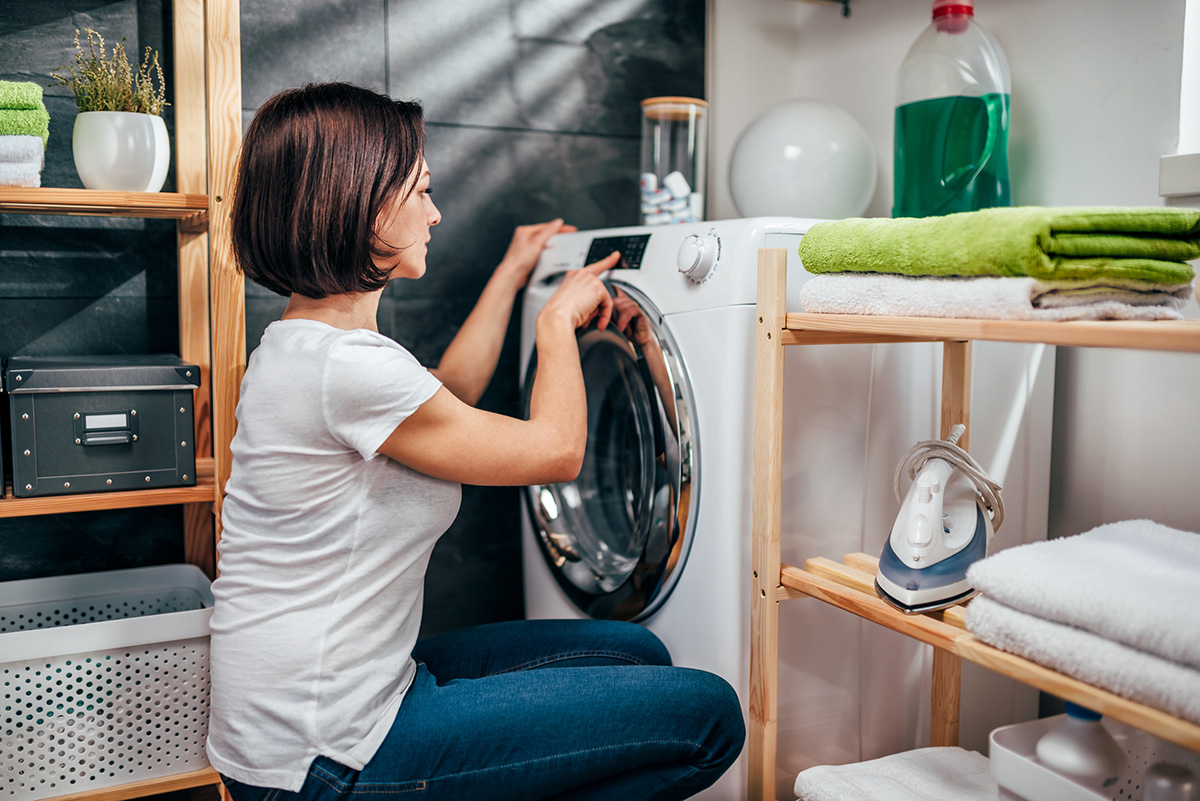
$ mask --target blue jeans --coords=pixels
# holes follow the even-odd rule
[[[419,669],[389,732],[373,759],[359,772],[324,757],[316,757],[298,794],[225,781],[234,801],[329,801],[351,797],[375,801],[533,801],[664,801],[687,798],[714,783],[739,755],[746,733],[735,691],[721,678],[699,670],[671,667],[669,654],[657,637],[639,625],[619,622],[541,620],[492,624],[422,639],[413,651]]]

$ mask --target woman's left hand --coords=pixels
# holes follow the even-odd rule
[[[524,286],[536,265],[549,238],[558,233],[566,233],[578,230],[575,225],[565,224],[561,218],[544,223],[519,226],[515,229],[510,245],[495,272],[496,276],[505,278],[512,282],[515,290]]]

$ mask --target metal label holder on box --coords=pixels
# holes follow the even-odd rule
[[[14,497],[28,497],[195,485],[193,391],[200,385],[200,368],[169,355],[12,358],[8,359],[4,384],[10,400],[10,428]]]

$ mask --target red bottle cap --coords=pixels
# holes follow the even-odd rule
[[[932,15],[934,19],[944,16],[951,15],[964,15],[973,16],[974,12],[973,0],[933,0],[932,11]]]
[[[973,17],[974,13],[973,0],[933,0],[932,11],[932,17],[939,31],[950,33],[959,33],[967,29],[968,17]]]

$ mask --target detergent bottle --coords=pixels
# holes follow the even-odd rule
[[[1007,60],[994,38],[974,21],[974,0],[933,0],[932,22],[912,45],[901,66],[898,78],[894,141],[894,217],[934,216],[1012,204],[1008,163],[1008,131],[1011,84]]]
[[[1124,770],[1126,760],[1124,751],[1102,724],[1100,714],[1067,701],[1066,715],[1058,727],[1043,735],[1036,743],[1035,750],[1038,760],[1047,767],[1089,785],[1108,787],[1114,784]]]

